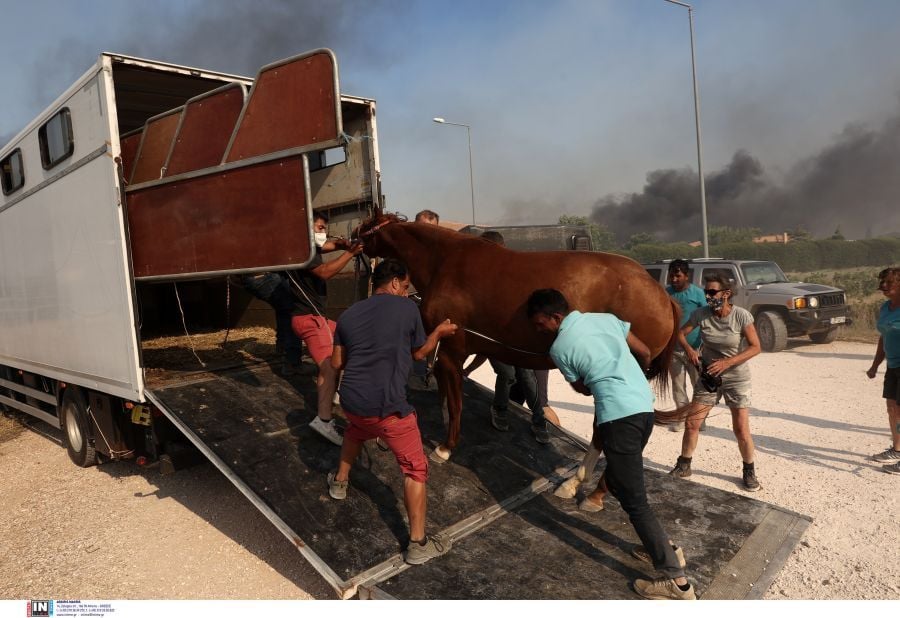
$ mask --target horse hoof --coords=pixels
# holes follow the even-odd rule
[[[555,490],[554,495],[562,499],[571,499],[575,497],[579,483],[577,481],[573,483],[571,479],[562,484]]]
[[[439,445],[433,450],[429,456],[429,459],[434,462],[440,464],[445,463],[449,460],[450,456],[450,451],[444,447]]]

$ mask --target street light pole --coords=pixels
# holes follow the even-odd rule
[[[708,259],[709,253],[707,213],[702,157],[702,150],[699,93],[697,78],[694,44],[693,13],[693,7],[686,3],[675,0],[665,0],[669,2],[687,8],[689,18],[693,89],[695,112],[696,138],[698,162],[699,187],[702,221],[702,233],[704,257]]]
[[[470,178],[471,208],[472,206],[472,224],[476,225],[475,211],[474,188],[472,151],[471,142],[471,127],[466,124],[449,122],[439,116],[432,119],[435,123],[442,124],[465,127],[467,131],[468,147],[469,158]]]

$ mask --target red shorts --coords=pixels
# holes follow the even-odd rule
[[[293,315],[291,324],[293,332],[305,343],[309,354],[317,365],[332,355],[334,344],[334,334],[336,327],[336,322],[317,315]]]
[[[363,442],[376,438],[381,438],[393,452],[404,475],[418,482],[425,483],[427,479],[428,461],[425,455],[415,411],[404,417],[395,414],[385,417],[357,416],[344,410],[349,423],[344,433],[345,438],[358,442]]]

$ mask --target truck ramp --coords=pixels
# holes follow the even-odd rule
[[[352,472],[348,499],[336,502],[328,496],[325,475],[337,467],[339,449],[308,429],[315,412],[314,369],[288,379],[277,375],[267,363],[196,375],[146,391],[149,399],[271,520],[341,597],[422,599],[635,599],[627,584],[634,578],[653,574],[653,569],[629,556],[637,537],[614,498],[601,513],[582,513],[574,503],[553,496],[554,487],[576,471],[586,445],[574,435],[552,428],[550,445],[537,445],[530,434],[528,413],[520,408],[510,421],[510,431],[500,434],[489,425],[491,393],[470,381],[465,386],[461,443],[447,464],[430,464],[428,486],[428,532],[443,532],[455,540],[448,555],[412,568],[403,562],[400,552],[409,539],[402,490],[403,480],[392,454],[367,442]],[[692,483],[678,482],[659,472],[647,470],[649,497],[665,528],[686,553],[689,574],[701,598],[738,599],[761,597],[809,523],[809,519],[753,499]],[[437,391],[411,391],[410,401],[416,406],[426,449],[433,448],[445,435]]]

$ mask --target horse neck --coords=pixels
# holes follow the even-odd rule
[[[380,234],[384,249],[385,257],[393,257],[402,261],[407,265],[413,285],[420,291],[426,290],[430,284],[439,264],[447,240],[445,232],[439,228],[434,229],[430,226],[401,223],[385,226]]]

